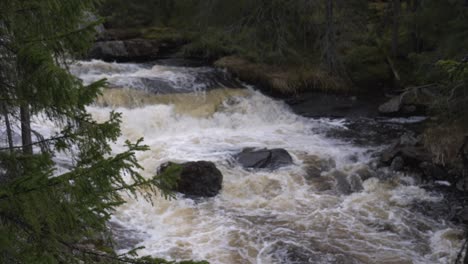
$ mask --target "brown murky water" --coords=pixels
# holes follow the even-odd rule
[[[145,169],[143,173],[149,177],[154,174],[159,165],[167,161],[209,160],[214,162],[224,175],[223,190],[215,198],[194,200],[179,196],[174,200],[154,199],[154,206],[143,200],[130,200],[117,211],[112,221],[134,231],[128,234],[136,237],[137,245],[146,247],[139,251],[139,255],[150,255],[172,259],[204,259],[214,263],[452,263],[461,244],[462,230],[452,224],[432,218],[412,209],[412,204],[420,202],[437,203],[443,199],[441,195],[428,192],[414,184],[411,178],[404,175],[383,176],[381,171],[371,170],[373,149],[326,136],[327,129],[346,129],[346,120],[308,119],[293,114],[285,105],[250,89],[207,89],[197,76],[215,70],[207,68],[191,68],[93,62],[81,62],[74,70],[85,82],[107,76],[114,86],[131,88],[106,90],[96,105],[89,109],[97,120],[107,118],[109,110],[116,110],[123,113],[122,138],[113,146],[116,152],[120,151],[124,139],[135,140],[143,136],[152,150],[138,154],[138,158]],[[294,165],[271,171],[246,171],[230,161],[230,156],[245,147],[285,148],[293,155]],[[176,87],[176,91],[193,89],[192,93],[167,92],[157,94],[157,87],[134,86],[139,78],[156,78]],[[320,167],[319,175],[310,176],[311,166],[327,163]],[[349,191],[343,194],[343,183]]]

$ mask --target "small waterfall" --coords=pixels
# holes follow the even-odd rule
[[[185,161],[206,160],[214,162],[224,175],[223,191],[215,198],[194,200],[179,196],[174,201],[156,197],[153,205],[143,200],[130,199],[115,214],[111,223],[117,227],[122,252],[136,246],[145,246],[138,254],[155,256],[171,259],[203,259],[215,263],[449,263],[453,261],[461,244],[463,232],[461,228],[414,209],[414,203],[440,203],[443,198],[440,194],[429,192],[418,186],[406,175],[375,169],[372,165],[375,146],[356,145],[343,138],[329,136],[329,131],[347,131],[347,119],[310,119],[295,115],[284,103],[272,99],[244,86],[224,73],[209,67],[177,67],[160,65],[107,63],[95,60],[79,62],[72,67],[72,72],[88,83],[103,78],[108,78],[110,86],[89,110],[97,121],[107,119],[109,111],[114,110],[122,113],[122,137],[112,146],[116,153],[123,150],[124,140],[136,140],[142,136],[151,150],[136,155],[144,170],[143,175],[150,177],[154,175],[158,166],[167,161]],[[246,147],[284,148],[293,155],[294,165],[271,171],[248,171],[230,162],[231,156]],[[44,132],[53,129],[53,124],[36,123],[36,127]]]
[[[223,88],[211,90],[204,92],[186,93],[155,94],[150,92],[139,90],[124,88],[120,89],[107,89],[103,91],[103,95],[97,98],[96,105],[100,107],[105,107],[116,108],[120,107],[129,108],[134,108],[143,107],[149,105],[173,105],[176,113],[181,114],[185,114],[196,117],[207,117],[213,115],[216,111],[220,109],[227,100],[236,100],[237,97],[242,97],[247,95],[248,91],[244,89]]]

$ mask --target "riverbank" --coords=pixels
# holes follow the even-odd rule
[[[349,129],[326,132],[332,137],[336,137],[360,145],[389,146],[374,154],[376,162],[371,169],[380,175],[381,179],[390,180],[397,174],[407,175],[419,186],[429,192],[441,193],[447,206],[442,206],[438,203],[422,203],[414,206],[415,210],[430,217],[450,221],[456,224],[468,224],[468,213],[464,205],[466,180],[463,169],[456,161],[441,163],[437,161],[436,147],[431,149],[430,132],[434,133],[434,123],[427,108],[431,101],[430,92],[423,91],[426,97],[407,94],[387,96],[382,92],[366,93],[342,89],[325,89],[327,83],[334,82],[329,80],[321,82],[313,78],[320,78],[315,75],[308,75],[314,80],[309,82],[299,78],[301,72],[276,66],[253,63],[239,57],[226,57],[213,61],[202,61],[198,63],[190,63],[184,60],[182,50],[185,45],[181,42],[173,48],[171,54],[157,52],[145,59],[163,58],[162,63],[170,66],[191,66],[212,65],[245,83],[252,84],[263,93],[285,102],[295,113],[308,118],[345,118]],[[453,153],[457,147],[462,145],[452,132],[455,142],[444,145]],[[234,85],[233,81],[223,82],[227,87]],[[205,116],[209,116],[217,111],[216,107]],[[236,83],[233,88],[239,88],[239,83]],[[139,62],[140,58],[129,58]],[[413,117],[422,115],[426,118]],[[442,139],[445,134],[437,137]],[[195,115],[201,117],[206,115]]]
[[[190,37],[170,28],[142,28],[140,29],[119,29],[101,30],[96,42],[88,57],[110,61],[150,61],[165,58],[168,65],[181,64],[190,65],[210,65],[226,71],[243,82],[254,85],[264,93],[287,103],[296,114],[309,117],[356,118],[375,118],[381,116],[401,117],[420,116],[431,116],[428,110],[437,98],[437,90],[430,86],[406,91],[400,95],[386,96],[383,91],[372,91],[360,90],[341,80],[328,74],[317,68],[311,69],[294,67],[269,65],[264,63],[256,63],[240,56],[212,57],[208,60],[193,60],[201,63],[190,63],[185,56],[192,54],[184,52],[187,45],[192,45]],[[462,179],[463,171],[455,154],[463,144],[463,130],[457,128],[457,124],[453,124],[452,129],[438,130],[428,121],[426,127],[423,131],[418,131],[415,137],[420,139],[417,154],[419,163],[432,163],[431,167],[445,170],[446,179],[453,183]],[[451,134],[454,138],[450,144],[445,144],[443,152],[448,153],[447,164],[443,161],[436,162],[441,147],[431,143],[431,138],[442,137],[450,130],[459,132]],[[241,84],[223,83],[227,87],[239,88]],[[384,161],[390,165],[394,156]],[[418,163],[418,172],[421,169]],[[458,186],[464,185],[458,182]],[[435,177],[439,179],[444,177]]]
[[[433,187],[425,189],[427,183],[418,181],[407,172],[397,172],[379,162],[379,156],[386,146],[411,131],[418,131],[423,125],[420,119],[371,116],[357,112],[349,116],[298,116],[284,101],[267,96],[252,88],[236,90],[231,88],[215,89],[218,81],[231,76],[220,69],[204,66],[187,67],[178,60],[176,67],[166,60],[161,63],[107,63],[95,60],[77,63],[71,70],[88,84],[97,78],[107,77],[112,88],[106,91],[90,111],[98,122],[107,118],[109,111],[115,110],[122,113],[122,137],[113,147],[118,150],[125,139],[134,140],[143,136],[150,150],[137,157],[144,168],[143,175],[150,178],[165,162],[182,163],[204,161],[211,162],[223,175],[222,188],[216,196],[209,198],[193,198],[179,193],[176,200],[155,199],[150,203],[130,200],[117,211],[110,222],[120,227],[114,230],[119,240],[116,248],[120,254],[131,248],[145,246],[139,253],[177,260],[183,259],[208,260],[214,263],[257,263],[258,259],[270,263],[286,263],[352,259],[351,263],[374,263],[376,258],[382,262],[418,260],[422,263],[449,263],[454,254],[443,244],[458,249],[462,234],[458,221],[445,221],[445,194]],[[258,156],[281,150],[290,154],[286,167],[271,169],[251,168],[239,163],[239,153],[244,153],[253,148],[259,150]],[[373,248],[374,243],[392,250],[384,251]],[[357,108],[349,107],[343,112],[350,115]],[[221,83],[235,83],[231,78]],[[342,243],[343,238],[348,240],[345,247]],[[319,99],[317,103],[330,104]],[[408,248],[408,243],[418,246]],[[330,239],[324,243],[325,235]]]

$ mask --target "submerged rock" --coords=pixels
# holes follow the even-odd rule
[[[361,180],[361,182],[363,182],[370,178],[376,177],[376,175],[375,171],[371,169],[368,165],[362,164],[352,169],[351,173],[358,176]]]
[[[314,155],[310,155],[312,156],[307,156],[304,160],[304,162],[306,174],[305,178],[308,180],[319,177],[321,176],[322,172],[328,171],[333,168],[335,168],[336,165],[334,160],[330,158],[322,158],[318,156]]]
[[[136,245],[141,242],[144,238],[146,234],[142,232],[128,227],[118,223],[114,221],[110,221],[108,224],[112,235],[113,241],[114,242],[113,247],[118,250],[128,249],[132,249],[138,246]]]
[[[335,179],[336,183],[336,189],[339,193],[347,195],[352,193],[353,192],[351,188],[351,186],[347,179],[346,174],[338,170],[335,170],[330,173],[330,175]]]
[[[419,167],[422,171],[425,176],[432,180],[444,180],[448,179],[448,175],[447,171],[442,168],[442,167],[435,164],[431,162],[423,162],[419,164]]]
[[[381,157],[381,161],[385,164],[390,165],[396,159],[393,169],[397,170],[401,170],[401,162],[406,166],[418,167],[421,162],[430,162],[432,158],[428,150],[424,146],[419,138],[410,133],[404,134],[397,140],[388,148],[382,152]]]
[[[403,158],[399,156],[398,156],[394,158],[391,163],[390,168],[395,171],[401,171],[404,167],[405,163]]]
[[[464,177],[460,179],[456,182],[456,188],[460,191],[464,192],[468,192],[468,177]]]
[[[462,223],[466,225],[467,223],[468,225],[468,208],[463,208],[457,212],[455,217],[457,218],[455,219]]]
[[[282,149],[263,149],[257,150],[250,148],[246,148],[239,153],[234,156],[234,158],[243,168],[264,169],[268,169],[272,170],[276,169],[293,164],[292,158],[286,150]]]
[[[348,195],[352,193],[361,191],[363,190],[362,181],[358,174],[354,174],[348,175],[341,171],[337,170],[333,170],[333,171],[329,173],[329,176],[334,178],[335,180],[335,187],[337,192],[341,194]]]
[[[159,168],[158,173],[164,173],[171,169],[175,173],[177,178],[176,183],[172,190],[189,196],[200,197],[212,197],[217,195],[222,188],[223,176],[221,172],[216,167],[214,163],[206,161],[198,161],[196,162],[189,162],[180,164],[169,162],[164,164]]]
[[[352,192],[359,192],[363,190],[364,188],[362,184],[362,180],[360,176],[356,174],[352,174],[348,176],[347,179],[350,185]]]

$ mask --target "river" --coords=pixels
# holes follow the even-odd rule
[[[170,201],[156,196],[152,204],[142,199],[129,199],[113,216],[112,223],[116,228],[120,254],[136,246],[144,246],[139,255],[149,255],[175,260],[188,259],[207,260],[213,263],[388,263],[453,263],[463,238],[462,229],[436,215],[429,215],[414,208],[417,203],[442,203],[442,194],[425,190],[410,176],[374,168],[375,152],[382,149],[383,145],[360,143],[337,135],[350,129],[348,119],[307,118],[294,114],[287,105],[233,79],[227,73],[204,66],[191,67],[157,64],[108,63],[95,60],[78,62],[71,67],[72,72],[87,83],[106,77],[112,88],[105,91],[102,97],[88,109],[96,120],[105,120],[111,110],[122,112],[122,137],[112,146],[115,153],[122,151],[126,139],[135,141],[141,137],[152,150],[136,154],[143,168],[142,175],[151,178],[162,163],[169,161],[190,161],[205,160],[214,162],[224,176],[223,189],[217,197],[193,200],[180,195]],[[258,170],[252,171],[243,169],[232,160],[232,156],[246,147],[265,148],[285,148],[292,156],[295,164],[273,171]],[[319,177],[308,177],[308,168],[318,160],[329,165]],[[343,193],[336,182],[335,175],[344,175],[352,188],[353,193]]]

